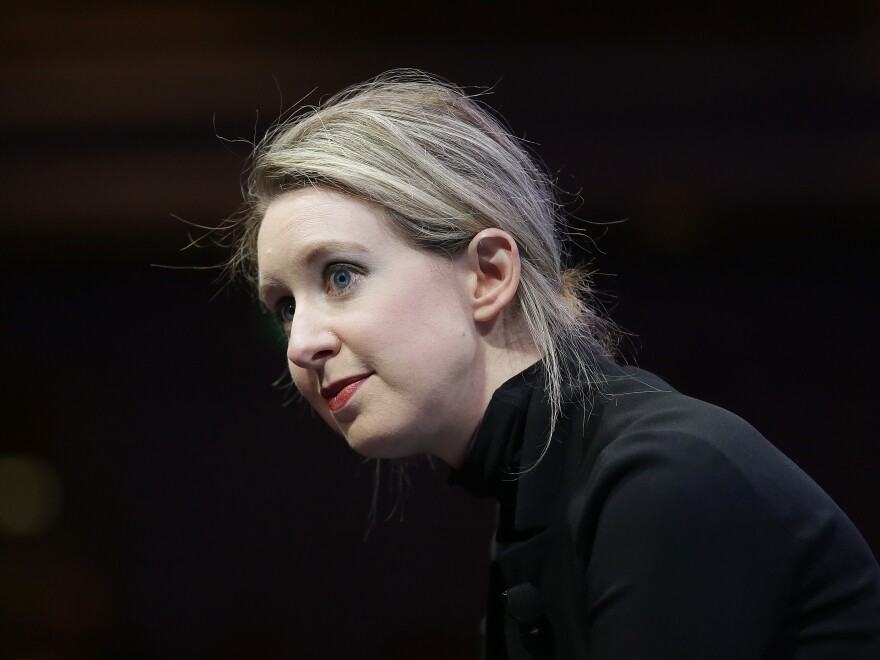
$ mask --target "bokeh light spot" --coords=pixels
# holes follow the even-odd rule
[[[60,480],[56,472],[48,463],[36,457],[0,455],[0,533],[12,536],[27,536],[40,534],[48,530],[59,518],[63,505],[63,494]]]

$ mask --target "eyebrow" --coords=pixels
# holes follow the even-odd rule
[[[327,241],[316,245],[307,250],[305,257],[306,264],[310,265],[331,253],[348,252],[354,252],[362,254],[369,252],[368,248],[359,243],[350,241]]]
[[[310,266],[331,254],[336,254],[342,252],[352,252],[362,254],[369,252],[368,248],[357,242],[343,241],[338,241],[334,240],[320,243],[313,246],[306,251],[304,259],[305,266]],[[271,276],[262,279],[259,288],[259,297],[261,301],[265,301],[267,292],[274,288],[282,288],[285,286],[282,281]]]

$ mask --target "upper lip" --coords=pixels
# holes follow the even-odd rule
[[[326,386],[321,386],[320,393],[325,400],[329,400],[339,394],[342,389],[351,384],[360,380],[364,379],[370,375],[369,373],[352,376],[332,382]]]

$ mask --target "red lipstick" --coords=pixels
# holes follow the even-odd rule
[[[328,406],[331,412],[337,412],[345,406],[355,393],[371,374],[363,374],[336,381],[325,388],[321,388],[321,396],[328,402]]]

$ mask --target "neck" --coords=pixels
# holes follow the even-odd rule
[[[484,354],[486,373],[486,406],[497,388],[512,377],[539,361],[543,356],[523,323],[505,323],[503,318],[501,323],[495,324],[491,331],[484,336]]]
[[[482,391],[475,393],[481,402],[478,418],[472,421],[469,429],[454,440],[450,438],[436,455],[453,468],[458,468],[462,465],[481,422],[485,411],[496,390],[504,383],[540,360],[542,356],[529,335],[525,337],[521,335],[515,338],[509,336],[504,343],[489,341],[484,342],[481,366],[484,376],[482,383]]]

